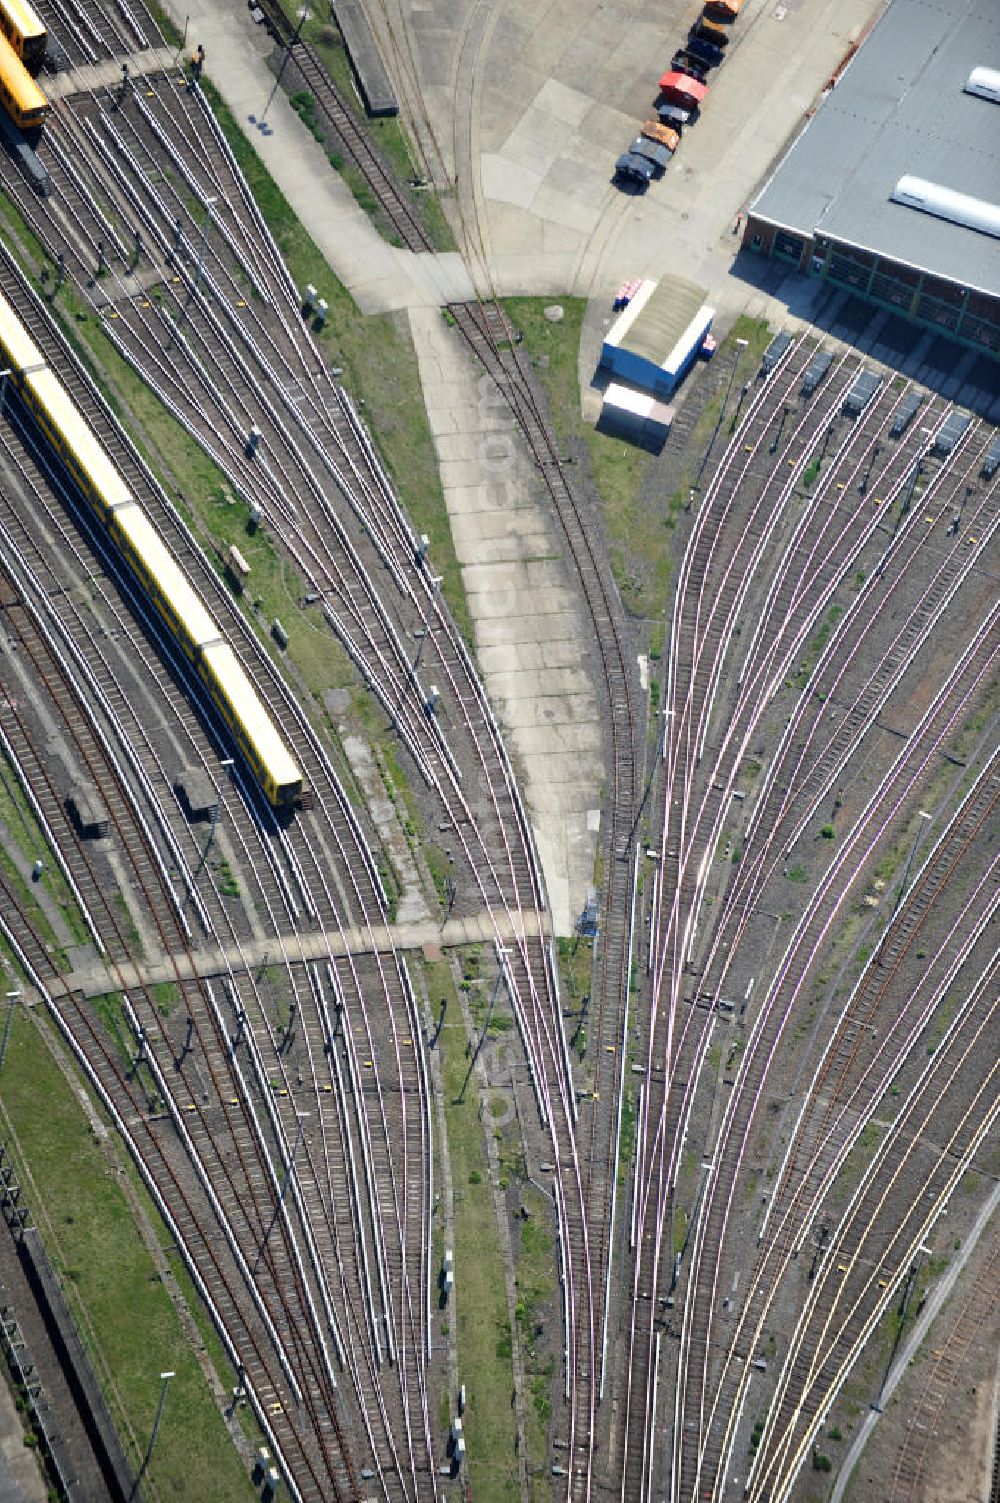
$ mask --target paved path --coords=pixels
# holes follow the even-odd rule
[[[4,1383],[0,1388],[0,1503],[44,1503],[49,1494],[40,1473],[35,1452],[24,1445],[24,1430],[7,1387]]]
[[[44,78],[44,91],[49,100],[121,84],[123,59],[115,58],[91,65],[81,65]],[[158,47],[131,54],[127,59],[130,79],[134,80],[144,75],[168,70],[174,65],[175,51],[166,47]]]
[[[435,310],[410,310],[410,320],[456,553],[474,626],[477,662],[523,777],[522,785],[544,874],[555,933],[570,935],[593,879],[594,853],[605,774],[602,723],[587,663],[590,634],[580,609],[578,587],[564,560],[549,501],[536,468],[524,455],[517,423],[501,395]]]
[[[520,929],[507,913],[486,913],[452,918],[442,924],[426,921],[328,931],[312,931],[245,942],[240,946],[214,946],[170,958],[162,957],[142,965],[123,964],[113,971],[101,963],[82,966],[49,983],[47,991],[54,998],[73,993],[97,997],[113,990],[169,982],[194,976],[207,977],[258,968],[280,959],[295,963],[341,956],[463,946],[483,942],[512,941],[519,937]],[[526,914],[523,928],[528,937],[538,937],[539,927]]]
[[[203,0],[166,0],[165,9],[180,29],[187,25],[188,53],[203,44],[206,54],[205,69],[297,216],[341,281],[348,287],[363,312],[378,312],[415,306],[439,306],[447,301],[468,299],[472,293],[471,282],[458,253],[416,255],[389,245],[379,234],[328,161],[324,151],[291,108],[281,88],[272,93],[275,80],[265,61],[273,46],[266,32],[250,20],[246,6],[235,2],[210,4]],[[263,114],[267,130],[259,128]]]

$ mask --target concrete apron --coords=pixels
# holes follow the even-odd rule
[[[519,429],[505,402],[435,310],[410,308],[409,318],[457,556],[474,626],[478,663],[523,779],[524,792],[544,872],[555,932],[570,934],[592,881],[604,769],[601,722],[593,686],[583,663],[585,636],[575,583],[566,569],[535,468],[523,455]]]

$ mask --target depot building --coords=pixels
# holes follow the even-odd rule
[[[994,355],[1000,355],[1000,71],[1000,4],[995,0],[893,0],[749,207],[741,248],[779,260]]]

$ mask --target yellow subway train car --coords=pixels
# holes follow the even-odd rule
[[[0,32],[0,104],[20,131],[29,131],[42,125],[48,113],[48,103],[40,88],[21,61],[5,36]]]
[[[7,40],[16,54],[30,73],[36,74],[41,66],[45,55],[47,44],[47,31],[39,16],[26,0],[0,0],[0,32]]]
[[[234,741],[272,806],[289,810],[302,801],[303,776],[238,659],[141,506],[135,500],[101,443],[42,355],[10,303],[0,293],[0,360],[44,439],[52,446],[87,505],[103,526],[171,636],[202,681]]]

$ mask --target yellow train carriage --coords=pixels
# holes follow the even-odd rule
[[[55,448],[92,509],[104,521],[115,544],[151,598],[162,620],[195,668],[272,806],[290,808],[302,799],[303,774],[288,751],[236,656],[139,504],[134,500],[97,438],[44,359],[10,303],[0,293],[0,363],[8,369],[41,431]]]
[[[29,368],[23,379],[23,393],[37,423],[50,441],[91,505],[106,521],[115,508],[125,504],[133,504],[132,496],[116,468],[54,373],[49,368],[39,371]]]
[[[41,352],[6,299],[0,296],[0,358],[9,371],[38,426],[57,451],[90,503],[105,513],[132,498],[122,479],[55,375],[49,368]]]
[[[35,74],[42,63],[47,45],[47,31],[39,16],[25,0],[0,0],[0,31],[29,71]]]
[[[41,354],[9,302],[0,294],[0,351],[4,365],[17,379],[26,368],[44,364]]]
[[[284,744],[229,644],[221,640],[204,648],[200,655],[198,670],[215,703],[271,804],[277,807],[290,807],[299,801],[302,793],[302,774]]]
[[[141,507],[133,503],[114,511],[110,523],[110,530],[121,552],[145,588],[152,603],[189,660],[195,663],[200,647],[221,639],[219,629],[201,602]]]
[[[5,37],[0,32],[0,103],[18,128],[23,131],[28,131],[43,124],[48,112],[48,104],[46,98]]]

